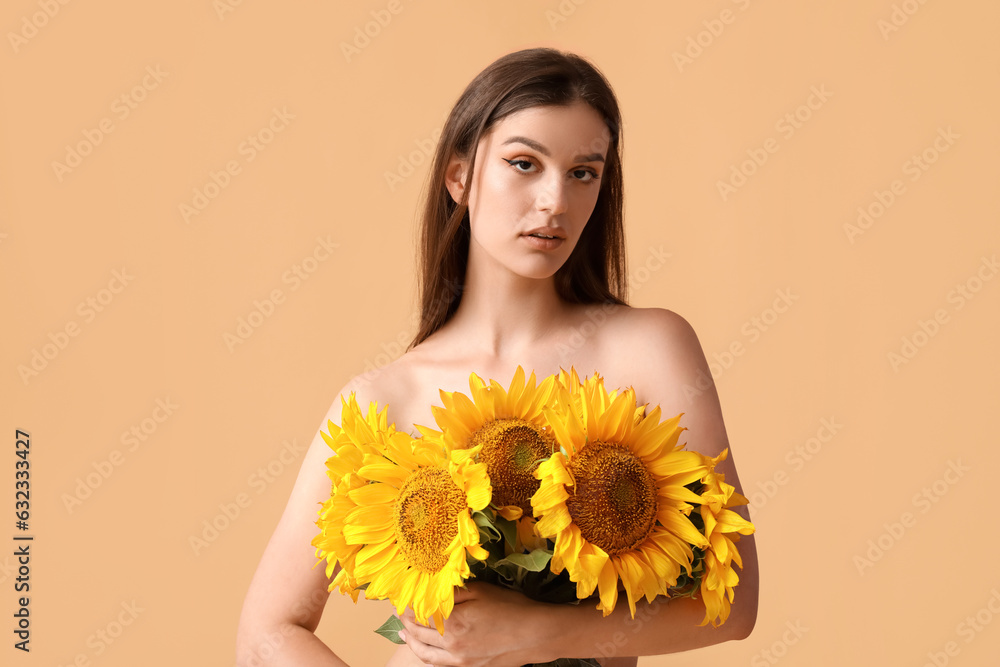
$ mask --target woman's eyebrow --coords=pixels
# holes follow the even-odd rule
[[[551,156],[550,152],[541,144],[529,138],[518,136],[513,136],[502,142],[501,145],[513,143],[521,143],[539,152],[548,157]],[[589,155],[578,155],[574,157],[574,161],[583,162],[605,162],[604,157],[599,153],[593,153]]]

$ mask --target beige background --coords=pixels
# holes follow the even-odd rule
[[[232,664],[235,629],[245,589],[291,488],[301,457],[337,391],[350,377],[398,355],[414,328],[414,213],[427,165],[423,151],[468,80],[502,53],[543,44],[584,54],[605,72],[620,96],[625,122],[626,217],[633,305],[672,308],[692,322],[715,369],[730,437],[757,524],[762,590],[758,624],[751,638],[685,654],[643,658],[641,665],[922,665],[931,658],[961,666],[986,665],[1000,650],[1000,601],[993,471],[997,463],[997,333],[1000,284],[988,262],[998,254],[998,4],[991,2],[684,2],[400,2],[394,15],[383,2],[222,3],[10,0],[1,13],[0,275],[3,299],[2,554],[12,553],[14,429],[32,436],[32,653],[12,650],[13,558],[0,555],[0,626],[5,664],[68,665],[79,656],[95,665]],[[388,615],[386,605],[332,598],[318,632],[354,665],[388,654],[391,645],[369,632]],[[225,339],[275,289],[283,300],[241,344]],[[180,212],[231,162],[238,170],[196,216]],[[768,159],[724,198],[718,187],[751,155]],[[241,513],[199,550],[190,542],[236,503]],[[892,204],[850,239],[860,206],[879,213],[877,194]],[[131,622],[110,645],[96,638],[121,616]],[[67,507],[66,498],[111,467],[88,497]],[[342,48],[367,27],[375,35],[348,59]],[[770,313],[779,289],[794,296],[791,307]],[[252,160],[244,142],[260,133],[266,143]],[[311,263],[320,238],[338,247]],[[313,272],[296,285],[289,273],[297,264]],[[57,168],[82,143],[78,167]],[[671,253],[658,268],[651,250]],[[121,440],[135,426],[145,440]],[[926,152],[926,171],[911,161]]]

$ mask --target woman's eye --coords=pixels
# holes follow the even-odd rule
[[[599,179],[599,176],[593,171],[589,169],[577,169],[572,172],[574,176],[578,178],[581,182],[587,182]]]
[[[599,180],[600,176],[593,170],[589,168],[574,169],[569,172],[574,179],[584,183]],[[518,172],[524,174],[533,173],[535,165],[530,161],[522,159],[514,159],[510,160],[502,158]]]
[[[502,158],[512,166],[517,171],[524,173],[528,173],[527,169],[529,169],[533,166],[532,163],[526,160],[520,159],[509,160]],[[523,165],[524,168],[522,168],[518,165]]]

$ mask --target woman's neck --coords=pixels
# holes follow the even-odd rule
[[[471,356],[486,356],[499,360],[521,358],[527,352],[551,341],[553,335],[567,319],[568,306],[557,294],[553,277],[538,279],[521,276],[505,269],[488,272],[471,270],[470,266],[458,309],[446,325],[451,340],[462,346],[464,352]]]

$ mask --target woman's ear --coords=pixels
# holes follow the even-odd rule
[[[449,162],[445,174],[445,183],[453,200],[457,204],[461,204],[465,188],[465,180],[467,172],[467,160],[453,156]]]

